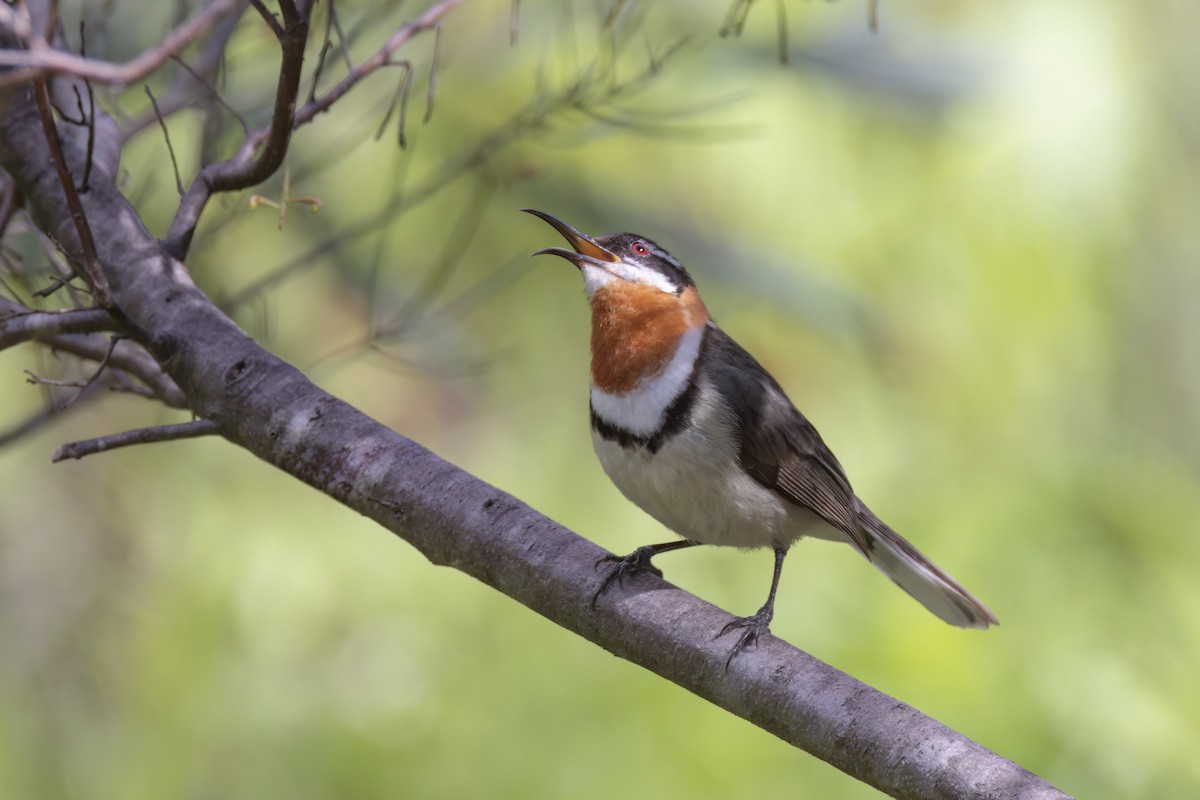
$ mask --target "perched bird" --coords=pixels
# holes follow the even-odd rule
[[[716,635],[742,630],[725,665],[769,630],[784,557],[792,543],[805,536],[845,542],[939,618],[958,627],[983,628],[999,623],[989,609],[881,520],[854,493],[843,469],[811,423],[795,408],[774,378],[712,320],[687,270],[652,240],[626,232],[591,238],[544,211],[522,209],[550,223],[573,249],[553,247],[536,252],[562,257],[580,269],[592,314],[590,413],[593,445],[605,472],[625,496],[684,539],[640,547],[625,557],[607,556],[598,563],[612,562],[592,602],[614,583],[637,571],[660,573],[650,560],[659,553],[704,544],[774,549],[774,572],[767,601],[756,614],[732,621]]]

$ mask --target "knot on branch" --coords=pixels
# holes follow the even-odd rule
[[[261,371],[261,366],[255,358],[242,358],[237,361],[226,370],[224,377],[224,390],[226,395],[230,397],[240,397],[246,395],[258,381],[250,379]]]

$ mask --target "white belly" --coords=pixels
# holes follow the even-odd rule
[[[593,431],[593,445],[605,472],[626,497],[682,537],[709,544],[745,547],[788,546],[804,535],[841,539],[845,537],[810,511],[786,501],[754,480],[738,466],[736,445],[730,436],[709,436],[699,432],[729,430],[722,417],[726,412],[710,393],[702,392],[693,409],[690,428],[668,439],[654,455],[642,447],[627,449],[615,441],[606,441]]]

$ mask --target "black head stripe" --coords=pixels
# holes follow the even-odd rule
[[[680,294],[685,288],[696,285],[685,267],[666,250],[650,239],[633,233],[616,233],[596,239],[606,248],[627,262],[635,264],[647,269],[652,269],[665,277],[675,289],[675,294]],[[646,255],[638,255],[632,248],[637,241],[643,243],[649,251]]]

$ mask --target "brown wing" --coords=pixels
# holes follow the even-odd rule
[[[813,426],[792,404],[778,384],[753,357],[715,326],[709,330],[710,341],[705,349],[703,368],[735,413],[740,437],[740,465],[757,481],[789,501],[812,510],[834,527],[844,532],[869,557],[868,542],[859,525],[854,494],[841,466]]]

